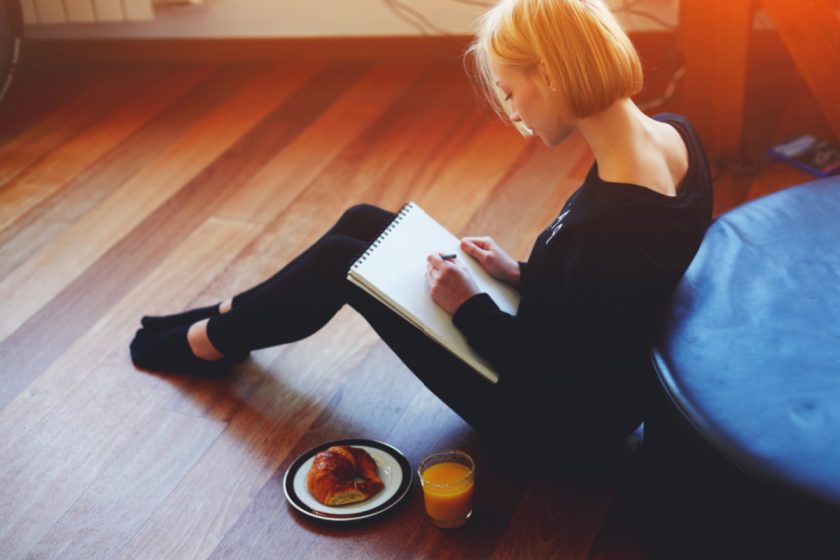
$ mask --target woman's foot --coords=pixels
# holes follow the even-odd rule
[[[160,333],[178,327],[189,326],[199,321],[210,318],[218,314],[228,312],[232,307],[232,299],[228,299],[219,304],[211,306],[198,308],[171,315],[161,316],[145,316],[141,318],[141,323],[148,332]]]
[[[193,354],[199,358],[210,361],[214,361],[224,358],[223,354],[217,350],[210,340],[207,331],[208,318],[195,323],[188,328],[187,335],[188,344]]]
[[[139,367],[147,370],[176,373],[184,373],[206,377],[217,377],[226,373],[237,363],[247,358],[247,354],[243,356],[223,356],[216,351],[217,360],[210,358],[205,348],[200,354],[209,358],[200,357],[194,351],[189,338],[190,327],[182,326],[162,332],[151,332],[146,329],[138,329],[130,346],[131,357],[134,364]]]

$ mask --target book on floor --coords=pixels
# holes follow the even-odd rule
[[[805,134],[774,146],[768,150],[770,156],[814,175],[822,177],[829,176],[840,172],[840,147],[828,141],[819,139],[811,135]]]
[[[451,317],[432,300],[425,276],[428,255],[439,252],[456,254],[458,260],[467,266],[481,291],[486,292],[504,312],[515,314],[520,300],[519,292],[511,286],[492,277],[470,256],[461,249],[459,239],[431,217],[416,204],[411,202],[403,207],[393,221],[370,247],[351,267],[347,279],[367,292],[465,362],[492,383],[498,381],[498,372],[471,348],[463,335],[454,324]]]

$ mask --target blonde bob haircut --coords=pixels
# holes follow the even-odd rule
[[[543,80],[539,71],[541,66],[551,85],[566,103],[573,117],[585,118],[604,110],[617,100],[637,94],[642,89],[643,73],[637,52],[618,22],[602,0],[501,0],[480,18],[478,33],[465,54],[465,63],[472,61],[480,90],[496,112],[505,119],[509,116],[490,69],[490,60],[522,70],[534,80]],[[548,103],[553,102],[547,86],[544,90]]]

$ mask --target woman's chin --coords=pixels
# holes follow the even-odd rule
[[[573,134],[577,130],[573,127],[569,127],[561,130],[550,136],[542,135],[544,134],[534,133],[542,139],[546,146],[551,147],[555,147],[561,144]]]

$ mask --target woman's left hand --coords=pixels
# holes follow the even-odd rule
[[[442,259],[438,253],[427,256],[427,263],[426,278],[431,291],[431,296],[434,302],[451,315],[466,301],[480,292],[470,273],[466,267],[454,259]]]

